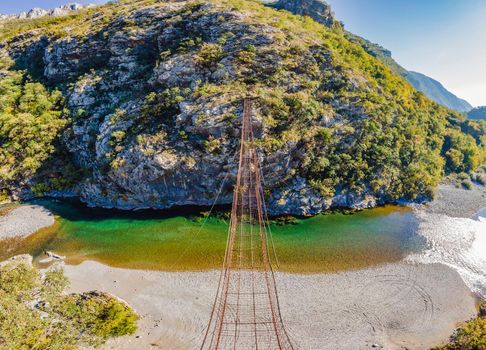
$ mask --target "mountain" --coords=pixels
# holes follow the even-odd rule
[[[429,198],[444,172],[471,171],[484,159],[485,123],[473,122],[431,101],[357,43],[336,23],[329,28],[308,18],[270,7],[258,2],[241,0],[217,0],[165,2],[154,0],[124,0],[114,4],[80,10],[70,16],[6,21],[0,33],[0,195],[13,198],[30,198],[43,195],[75,196],[92,206],[126,209],[149,208],[166,208],[176,205],[211,205],[217,196],[219,204],[230,203],[236,171],[242,99],[250,93],[253,97],[255,134],[260,152],[270,213],[314,214],[331,207],[360,208],[406,200],[424,200]]]
[[[348,33],[351,40],[357,40],[368,53],[379,59],[388,66],[395,72],[401,75],[419,91],[423,93],[429,98],[445,107],[462,113],[467,112],[473,108],[467,101],[459,98],[448,90],[439,82],[423,74],[411,71],[408,71],[397,63],[392,57],[392,53],[379,45],[358,37],[350,33]]]
[[[467,112],[471,110],[472,106],[466,101],[457,97],[446,89],[444,87],[441,83],[429,77],[417,72],[408,71],[405,76],[408,81],[418,90],[424,92],[425,95],[440,104],[454,110],[461,112]]]
[[[467,115],[468,118],[474,120],[486,120],[486,106],[480,106],[482,107],[477,107],[471,110]]]
[[[84,8],[89,8],[97,5],[91,4],[85,5],[77,3],[71,3],[49,10],[38,8],[34,8],[27,12],[22,12],[18,14],[8,15],[0,14],[0,21],[20,19],[33,19],[43,17],[49,17],[64,16]]]
[[[423,92],[427,97],[444,106],[451,109],[462,113],[471,110],[472,106],[466,101],[459,98],[449,91],[439,82],[423,74],[415,72],[409,71],[399,65],[392,57],[392,52],[379,45],[369,41],[352,33],[347,32],[346,35],[348,39],[360,45],[370,54],[379,59],[388,66],[396,73],[401,75],[419,91]],[[323,1],[319,0],[279,0],[274,6],[280,9],[284,9],[294,14],[308,16],[320,23],[330,28],[337,26],[345,27],[341,22],[337,21],[329,5]]]

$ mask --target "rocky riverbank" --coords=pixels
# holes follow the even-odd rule
[[[26,206],[21,206],[8,211],[4,216],[0,216],[0,240],[14,238],[23,238],[43,228],[53,225],[55,221],[53,214],[44,207],[37,205],[24,205]]]

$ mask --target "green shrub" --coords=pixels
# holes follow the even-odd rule
[[[19,71],[9,72],[7,76],[0,80],[0,182],[8,183],[15,180],[26,179],[34,175],[48,158],[56,149],[55,143],[63,129],[68,125],[68,120],[64,114],[62,94],[58,91],[48,91],[42,84],[30,82],[28,76]]]
[[[469,180],[471,179],[470,175],[466,173],[463,172],[458,174],[457,175],[458,180],[462,181]]]
[[[471,181],[469,180],[465,180],[461,182],[461,186],[465,189],[470,190],[473,188],[473,185]]]
[[[484,186],[485,184],[486,186],[486,177],[485,175],[477,174],[475,176],[475,181],[480,184]]]
[[[91,292],[78,295],[79,294],[70,295],[64,298],[63,302],[57,306],[56,311],[59,315],[72,321],[77,324],[80,331],[105,340],[111,337],[116,337],[134,333],[137,329],[136,324],[138,317],[127,305],[106,294],[97,292]]]
[[[120,157],[117,157],[110,161],[110,166],[113,170],[117,170],[126,164],[126,160],[125,159]]]
[[[37,196],[43,196],[52,189],[51,188],[48,183],[43,182],[32,185],[31,188],[32,192]]]
[[[10,199],[10,196],[7,190],[5,189],[0,189],[0,202],[5,201]]]
[[[203,146],[209,153],[213,153],[214,154],[219,153],[221,142],[222,140],[214,137],[210,135],[208,139],[203,141]]]
[[[148,94],[145,99],[145,103],[142,109],[142,115],[144,120],[149,120],[154,118],[158,118],[163,120],[167,120],[179,111],[178,104],[184,100],[184,97],[187,92],[176,87],[174,88],[170,88],[158,93],[153,92]]]
[[[190,50],[195,47],[199,46],[201,44],[202,40],[200,37],[196,37],[194,38],[184,38],[179,44],[178,48],[177,48],[179,52],[186,52]]]
[[[294,225],[298,224],[298,219],[293,216],[289,215],[285,215],[287,216],[282,216],[278,217],[275,221],[278,226],[289,225]]]
[[[251,64],[256,56],[256,54],[255,50],[250,50],[246,49],[239,52],[237,58],[238,56],[238,61],[243,64]]]
[[[135,333],[137,326],[138,316],[124,303],[109,295],[97,292],[66,295],[62,293],[68,284],[61,268],[52,268],[42,275],[36,269],[22,261],[13,261],[0,268],[0,349],[72,350],[101,345],[109,338]]]
[[[477,144],[474,138],[470,135],[465,134],[454,128],[450,128],[446,133],[444,145],[442,152],[446,160],[446,172],[470,172],[478,168],[480,164],[481,154],[482,152],[480,148]]]
[[[201,47],[195,59],[196,63],[202,66],[208,67],[215,66],[221,59],[223,55],[223,50],[222,46],[218,44],[208,43],[204,43]]]

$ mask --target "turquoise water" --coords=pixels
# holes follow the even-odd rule
[[[78,203],[62,201],[43,200],[35,203],[44,205],[56,215],[56,224],[23,240],[0,241],[0,259],[21,253],[29,253],[40,257],[45,249],[67,256],[66,263],[77,264],[85,260],[95,260],[112,266],[142,269],[169,270],[203,270],[221,267],[227,235],[227,220],[210,216],[205,223],[198,208],[190,208],[168,211],[146,211],[130,212],[88,208]],[[417,220],[412,210],[402,207],[388,206],[346,215],[337,213],[296,220],[296,224],[280,226],[272,223],[275,248],[280,262],[279,270],[295,272],[317,272],[356,269],[399,260],[422,245],[422,240],[416,235]]]

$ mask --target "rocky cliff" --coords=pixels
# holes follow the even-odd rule
[[[330,6],[326,2],[319,0],[280,0],[274,3],[274,7],[278,9],[286,10],[294,14],[302,16],[307,16],[311,18],[317,22],[322,24],[330,28],[340,24],[335,18]]]
[[[361,208],[403,200],[421,200],[429,197],[442,174],[451,149],[456,157],[466,157],[466,151],[447,141],[451,137],[467,139],[475,164],[480,160],[482,128],[473,137],[464,133],[466,121],[426,99],[399,76],[346,37],[340,26],[329,28],[310,19],[274,9],[254,1],[222,0],[166,2],[125,0],[118,3],[80,11],[71,16],[9,24],[0,36],[0,94],[6,95],[0,102],[0,188],[4,195],[23,197],[46,194],[78,196],[90,205],[125,209],[144,208],[166,208],[176,205],[210,205],[220,191],[218,203],[230,203],[237,163],[236,158],[243,96],[254,95],[254,124],[263,165],[270,213],[314,214],[333,206]],[[317,11],[324,16],[328,13],[324,8]]]

